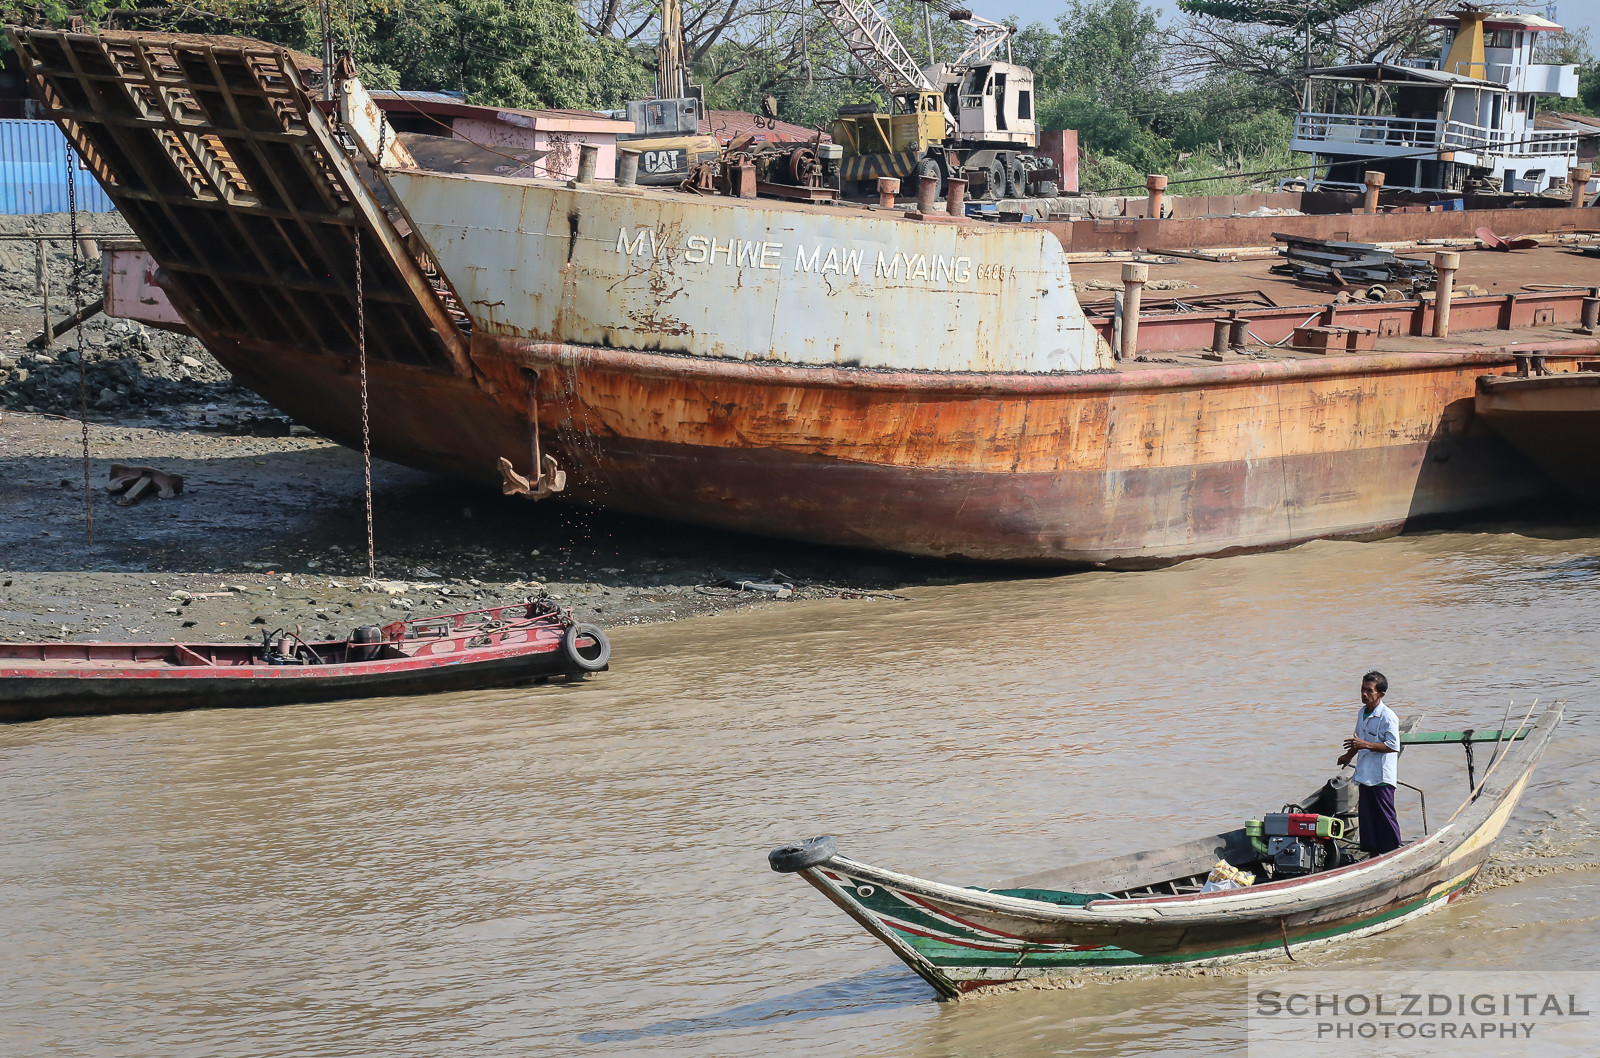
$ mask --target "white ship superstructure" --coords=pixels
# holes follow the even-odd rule
[[[1466,7],[1432,23],[1445,28],[1439,57],[1317,68],[1308,77],[1302,110],[1297,116],[1290,148],[1311,155],[1311,180],[1321,186],[1360,188],[1366,171],[1384,172],[1387,187],[1423,191],[1460,191],[1472,186],[1519,192],[1540,192],[1565,181],[1578,158],[1576,133],[1535,129],[1535,116],[1542,99],[1578,95],[1577,67],[1533,62],[1538,34],[1561,31],[1561,26],[1547,19],[1522,13],[1492,13]]]

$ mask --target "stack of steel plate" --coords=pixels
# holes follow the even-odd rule
[[[1273,238],[1286,244],[1286,261],[1272,268],[1273,273],[1292,277],[1300,284],[1341,288],[1354,285],[1377,284],[1425,289],[1432,286],[1436,278],[1434,266],[1426,261],[1405,258],[1374,244],[1322,240],[1304,236],[1275,233]]]

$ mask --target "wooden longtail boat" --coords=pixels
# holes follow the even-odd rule
[[[576,622],[570,612],[539,601],[357,628],[344,640],[305,641],[296,633],[272,632],[256,644],[68,642],[62,643],[0,643],[0,723],[52,717],[224,707],[254,707],[363,697],[408,695],[500,686],[603,670],[608,664],[611,646],[601,628]]]
[[[768,857],[774,870],[798,873],[923,977],[945,999],[997,982],[1134,964],[1195,964],[1255,957],[1377,933],[1441,906],[1465,892],[1516,805],[1562,714],[1559,703],[1532,719],[1532,709],[1514,731],[1402,732],[1403,745],[1463,743],[1472,777],[1473,745],[1493,742],[1494,754],[1469,797],[1443,826],[1391,852],[1367,858],[1350,850],[1351,828],[1340,851],[1355,863],[1291,877],[1274,876],[1274,865],[1243,827],[1176,846],[1046,871],[997,889],[950,886],[840,856],[834,838],[822,837],[774,850]],[[1221,859],[1264,880],[1243,888],[1202,893],[1208,874]],[[1340,791],[1360,788],[1333,780],[1294,807],[1350,819],[1355,806],[1330,804]]]

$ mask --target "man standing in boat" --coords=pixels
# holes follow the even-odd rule
[[[1359,816],[1358,831],[1361,849],[1373,855],[1380,855],[1400,847],[1402,840],[1394,804],[1399,744],[1398,718],[1382,701],[1388,685],[1385,675],[1375,670],[1363,676],[1360,694],[1362,705],[1357,715],[1354,737],[1344,740],[1345,753],[1337,761],[1342,768],[1355,761],[1354,781],[1359,786]]]

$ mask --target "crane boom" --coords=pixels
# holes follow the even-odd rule
[[[940,91],[924,73],[888,21],[869,0],[815,0],[817,7],[844,39],[847,48],[893,99],[907,92],[936,92]],[[952,129],[956,126],[955,116],[945,107],[945,120]]]
[[[1006,62],[1012,62],[1010,40],[1014,31],[1010,26],[983,18],[964,11],[966,17],[961,19],[975,36],[972,41],[954,61],[953,66],[959,67],[986,63],[1003,44],[1006,49]]]

